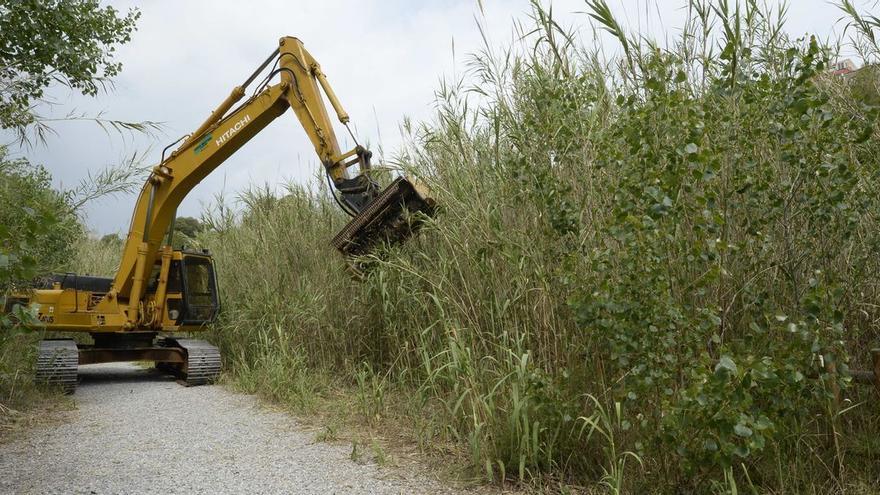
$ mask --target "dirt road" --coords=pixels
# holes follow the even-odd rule
[[[84,493],[89,494],[152,493],[452,493],[437,482],[368,464],[351,461],[351,447],[315,442],[314,435],[301,429],[288,415],[263,409],[252,397],[233,393],[220,386],[185,387],[153,371],[125,363],[80,367],[80,385],[74,397],[76,408],[63,418],[0,445],[0,493]]]

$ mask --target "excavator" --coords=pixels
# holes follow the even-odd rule
[[[350,260],[374,251],[377,246],[402,242],[413,234],[426,216],[432,216],[436,206],[426,186],[401,176],[382,189],[371,174],[371,152],[359,144],[349,125],[350,120],[319,65],[298,38],[284,36],[268,58],[210,114],[197,129],[164,149],[159,163],[152,168],[137,200],[118,269],[113,278],[60,274],[49,276],[40,287],[7,296],[4,311],[9,313],[16,304],[33,308],[42,328],[55,332],[89,333],[93,344],[82,344],[71,338],[40,341],[35,376],[38,381],[58,386],[68,393],[76,391],[78,365],[124,361],[153,361],[161,369],[174,373],[186,386],[211,383],[222,370],[219,348],[203,340],[179,336],[205,330],[215,319],[221,306],[213,261],[209,250],[173,249],[171,233],[178,205],[197,184],[276,118],[292,109],[317,152],[336,203],[352,218],[330,243]],[[341,150],[323,97],[328,100],[340,123],[346,128],[356,146],[346,152]],[[263,74],[249,98],[247,89]]]

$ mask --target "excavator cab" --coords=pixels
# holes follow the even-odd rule
[[[196,254],[184,252],[180,268],[182,295],[181,312],[178,319],[178,324],[188,326],[192,325],[199,326],[213,322],[219,311],[219,304],[216,279],[213,261],[209,255],[203,254]]]
[[[213,322],[219,312],[219,305],[218,289],[213,260],[207,250],[186,249],[174,251],[168,272],[167,288],[164,292],[164,314],[162,318],[166,325],[177,327],[199,327]],[[161,262],[157,261],[153,268],[146,294],[155,301],[159,287]]]
[[[219,311],[219,301],[213,259],[206,251],[185,250],[176,252],[168,273],[167,306],[167,317],[177,326],[192,326],[199,327],[213,322]],[[155,291],[158,275],[158,264],[154,271],[153,282],[149,288],[148,293]]]

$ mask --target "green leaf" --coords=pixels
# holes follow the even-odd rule
[[[716,375],[721,374],[725,374],[736,375],[738,371],[736,364],[730,356],[725,355],[720,358],[718,363],[715,368]]]
[[[754,433],[751,429],[743,424],[738,424],[734,426],[734,431],[738,436],[746,438],[750,437]]]
[[[737,446],[734,450],[734,454],[741,458],[746,458],[749,454],[749,448],[744,446]]]

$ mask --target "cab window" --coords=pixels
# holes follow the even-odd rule
[[[187,257],[183,264],[183,273],[185,290],[186,320],[191,321],[213,321],[217,306],[216,287],[212,263],[207,259]]]

